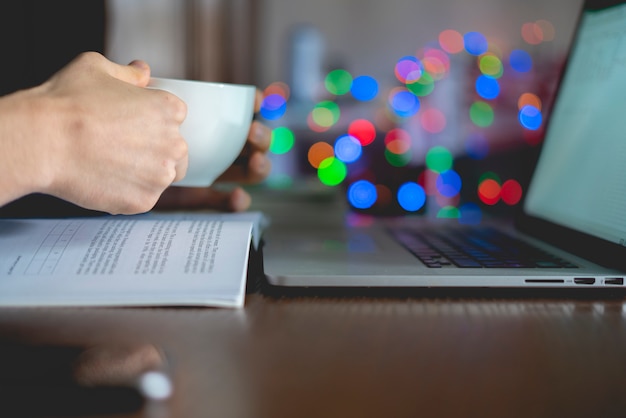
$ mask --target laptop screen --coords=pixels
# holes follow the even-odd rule
[[[586,7],[581,17],[580,24],[548,126],[542,151],[524,205],[525,213],[620,245],[626,245],[626,95],[626,4],[619,4],[604,9],[592,10]]]

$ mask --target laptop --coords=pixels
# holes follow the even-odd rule
[[[272,223],[265,233],[263,252],[264,272],[270,285],[297,287],[427,287],[562,288],[624,288],[626,268],[626,1],[587,1],[583,6],[546,128],[538,159],[515,222],[483,221],[476,225],[465,225],[456,220],[438,220],[423,216],[405,216],[393,218],[378,218],[362,224],[346,222],[347,206],[339,199],[295,199],[285,202],[280,217],[271,217]]]

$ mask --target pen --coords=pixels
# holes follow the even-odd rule
[[[49,384],[27,383],[22,381],[11,383],[4,381],[0,384],[0,404],[3,411],[10,411],[13,416],[66,416],[127,413],[139,410],[149,401],[166,401],[172,393],[172,385],[168,376],[160,371],[149,371],[144,373],[134,382],[126,384],[87,386],[70,383]]]
[[[67,416],[128,413],[139,410],[148,402],[161,402],[167,400],[173,392],[173,386],[167,371],[154,365],[146,370],[133,372],[131,365],[120,362],[125,366],[115,366],[122,352],[121,361],[138,353],[146,353],[145,345],[131,348],[125,347],[100,347],[93,358],[83,355],[90,350],[73,347],[55,347],[0,343],[0,404],[2,411],[11,412],[11,416]],[[73,369],[77,363],[84,364],[82,374],[78,377]],[[102,356],[114,366],[102,361]]]

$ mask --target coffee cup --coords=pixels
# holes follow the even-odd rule
[[[188,169],[184,178],[174,183],[175,186],[204,187],[211,185],[236,159],[245,145],[253,117],[256,88],[250,85],[211,82],[153,77],[147,87],[168,91],[178,97],[187,104],[187,115],[180,128],[181,134],[188,144]]]

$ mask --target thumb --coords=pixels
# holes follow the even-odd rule
[[[144,87],[148,85],[150,78],[150,67],[145,61],[139,60],[134,60],[128,65],[115,65],[111,72],[111,75],[118,79],[140,87]]]

